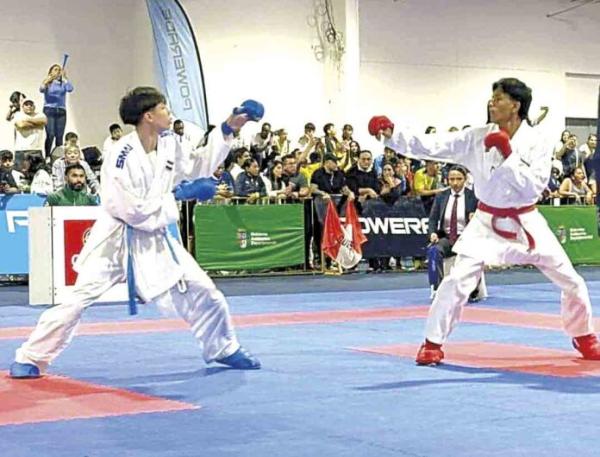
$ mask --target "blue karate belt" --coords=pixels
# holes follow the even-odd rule
[[[136,293],[135,278],[133,266],[132,245],[133,227],[127,224],[126,228],[127,248],[128,252],[127,259],[127,275],[128,297],[128,307],[130,315],[135,315],[138,313],[136,299]],[[167,232],[165,230],[164,235],[171,254],[175,262],[179,265],[179,262],[177,258],[173,247]],[[178,282],[178,290],[182,293],[186,292],[187,288],[183,279]]]

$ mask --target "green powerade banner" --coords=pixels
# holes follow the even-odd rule
[[[564,206],[558,207],[538,206],[539,210],[546,219],[550,227],[555,234],[571,260],[575,264],[600,264],[600,240],[598,234],[598,224],[596,212],[596,206]]]
[[[301,204],[281,205],[199,205],[195,207],[195,251],[196,259],[203,268],[209,270],[247,270],[266,269],[304,264],[304,210]]]

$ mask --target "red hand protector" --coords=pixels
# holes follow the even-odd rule
[[[390,119],[385,116],[373,116],[369,122],[368,127],[369,133],[374,136],[378,134],[380,130],[384,130],[388,128],[394,129],[394,124],[390,120]]]
[[[500,131],[494,132],[487,134],[484,140],[484,144],[487,150],[495,146],[499,150],[506,160],[512,153],[512,149],[510,143],[510,139],[508,135],[505,131],[501,130]]]

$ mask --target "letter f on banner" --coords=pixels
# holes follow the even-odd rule
[[[176,0],[145,0],[151,20],[156,53],[156,69],[161,89],[167,98],[171,110],[176,118],[192,123],[206,131],[208,126],[208,114],[204,82],[200,58],[196,40],[189,20],[181,4]]]

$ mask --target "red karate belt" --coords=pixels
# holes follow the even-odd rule
[[[533,205],[516,208],[499,208],[490,206],[480,201],[478,204],[478,209],[492,215],[492,228],[496,234],[506,239],[513,240],[517,240],[517,233],[508,231],[502,230],[496,226],[497,220],[501,218],[509,218],[515,221],[524,231],[528,241],[529,250],[535,249],[535,241],[533,237],[523,226],[519,217],[519,215],[533,211],[536,207]]]

